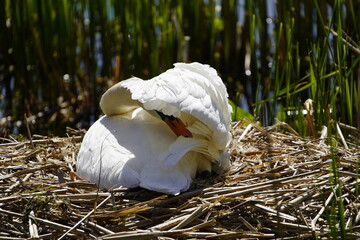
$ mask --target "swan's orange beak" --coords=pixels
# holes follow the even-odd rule
[[[169,119],[171,118],[167,118],[163,119],[165,122],[176,135],[177,136],[192,137],[192,133],[188,130],[184,123],[179,118]]]
[[[193,137],[192,133],[188,130],[186,126],[182,121],[182,120],[173,116],[169,116],[162,113],[163,112],[156,111],[161,118],[170,128],[175,134],[176,136]]]

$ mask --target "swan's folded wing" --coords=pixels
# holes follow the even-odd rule
[[[80,149],[77,162],[77,174],[81,177],[90,181],[98,185],[99,187],[108,189],[122,186],[131,188],[139,186],[139,182],[140,176],[137,170],[126,166],[126,163],[135,157],[133,153],[123,146],[118,144],[116,136],[120,132],[116,132],[122,129],[116,129],[114,121],[111,121],[113,117],[103,117],[93,124],[86,134]],[[123,171],[125,167],[127,171]]]
[[[176,195],[184,191],[188,190],[196,173],[197,163],[192,159],[185,157],[174,166],[170,167],[165,167],[159,160],[155,163],[150,165],[141,172],[140,185],[142,187],[151,190],[164,193]]]
[[[77,167],[77,173],[81,177],[95,183],[100,187],[109,189],[121,186],[131,188],[140,186],[155,191],[172,194],[177,194],[188,189],[196,172],[198,162],[185,159],[178,161],[173,167],[168,167],[159,161],[159,155],[169,149],[170,144],[176,140],[176,137],[166,125],[163,121],[156,119],[142,109],[139,114],[131,113],[132,117],[128,116],[120,117],[122,116],[103,117],[93,124],[86,134],[78,156]]]
[[[228,103],[228,95],[224,84],[214,69],[209,66],[198,63],[184,64],[186,63],[177,63],[174,68],[167,71],[147,81],[143,81],[133,78],[122,82],[121,85],[131,92],[131,98],[140,102],[145,109],[160,111],[167,115],[172,115],[179,118],[182,112],[188,113],[208,126],[213,132],[214,142],[219,150],[223,150],[229,144],[231,137],[230,133],[231,107]]]
[[[191,151],[196,151],[201,152],[207,147],[205,141],[201,139],[193,138],[186,138],[181,136],[177,138],[175,142],[171,144],[168,150],[164,152],[160,155],[159,160],[167,167],[172,167],[176,165],[182,159],[185,154]],[[196,162],[196,159],[192,160]]]

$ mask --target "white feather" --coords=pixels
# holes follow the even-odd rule
[[[77,171],[79,176],[108,189],[122,186],[131,188],[139,186],[156,191],[173,194],[177,194],[188,189],[196,173],[205,170],[210,171],[213,164],[214,169],[220,171],[229,167],[229,157],[225,150],[231,140],[230,127],[231,108],[227,101],[228,94],[222,81],[213,68],[199,63],[176,63],[175,67],[147,81],[134,77],[119,83],[110,88],[102,97],[100,105],[106,115],[98,120],[88,131],[85,136],[78,156]],[[160,111],[165,114],[180,118],[188,127],[194,138],[177,137],[163,121],[157,117],[153,110]]]
[[[77,165],[77,171],[78,175],[95,183],[100,187],[109,189],[121,186],[130,188],[140,186],[156,191],[174,194],[187,190],[193,177],[196,173],[197,165],[196,161],[191,161],[184,159],[170,167],[165,166],[162,162],[158,161],[159,153],[167,152],[170,144],[176,140],[176,136],[173,133],[163,122],[158,120],[145,111],[140,108],[142,110],[134,115],[125,114],[126,117],[120,115],[112,116],[105,116],[99,119],[87,132],[79,153]]]
[[[174,142],[169,146],[168,150],[159,155],[159,159],[162,163],[163,162],[166,167],[172,167],[176,165],[182,158],[186,153],[195,150],[199,150],[206,147],[205,142],[200,139],[194,138],[186,138],[181,136],[177,138],[175,142]]]

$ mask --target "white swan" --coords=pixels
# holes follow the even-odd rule
[[[93,124],[87,132],[82,143],[77,160],[77,174],[81,177],[95,183],[100,187],[109,189],[121,186],[131,188],[139,186],[151,190],[171,194],[177,194],[188,189],[197,172],[216,170],[220,171],[229,168],[229,158],[226,149],[231,139],[230,129],[231,107],[228,103],[228,96],[225,86],[215,70],[209,66],[198,63],[176,63],[174,68],[169,70],[150,80],[144,80],[134,77],[116,84],[106,91],[100,100],[100,105],[105,115]]]

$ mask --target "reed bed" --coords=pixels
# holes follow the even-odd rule
[[[45,135],[52,134],[64,137],[66,125],[75,128],[88,128],[101,113],[98,103],[103,92],[110,86],[133,75],[145,79],[151,78],[172,67],[173,63],[178,61],[207,63],[216,69],[227,86],[229,95],[235,106],[239,106],[251,114],[264,125],[271,125],[280,120],[288,123],[302,135],[306,135],[302,105],[310,97],[314,102],[315,127],[318,132],[324,124],[329,127],[329,119],[334,119],[355,127],[360,127],[360,66],[360,23],[359,16],[360,2],[351,0],[318,1],[312,0],[285,1],[265,0],[199,0],[193,1],[181,0],[173,1],[157,0],[137,1],[125,0],[121,1],[111,0],[41,1],[37,0],[16,1],[6,0],[0,2],[0,90],[0,135],[5,128],[17,134],[26,132],[23,113],[27,114],[31,131]],[[233,120],[237,121],[244,117],[239,108]]]
[[[232,162],[231,170],[220,176],[216,175],[196,179],[190,190],[176,196],[166,195],[139,188],[135,189],[120,188],[109,191],[99,189],[94,185],[76,176],[76,157],[84,132],[69,129],[67,138],[34,136],[30,141],[18,141],[10,139],[0,145],[0,238],[5,239],[30,238],[53,239],[85,238],[116,239],[274,239],[326,239],[330,236],[345,236],[349,239],[359,238],[360,218],[358,195],[359,191],[358,162],[360,153],[358,145],[348,143],[347,149],[340,143],[333,149],[335,139],[323,136],[318,139],[301,137],[289,126],[282,123],[269,127],[263,128],[251,122],[242,121],[233,127],[233,139],[229,150]]]

